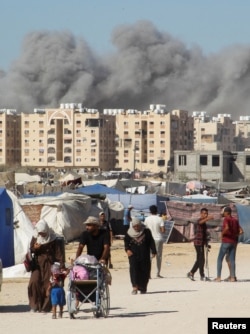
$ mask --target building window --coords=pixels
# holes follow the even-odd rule
[[[250,156],[246,156],[246,165],[250,165]]]
[[[200,165],[205,166],[207,166],[208,162],[208,158],[207,155],[201,155],[200,158]]]
[[[212,166],[215,167],[220,166],[220,157],[217,155],[213,156],[212,157]]]
[[[154,160],[149,160],[150,165],[151,164],[154,164]]]
[[[187,164],[187,156],[185,155],[179,155],[179,166],[186,166]]]
[[[165,160],[163,159],[159,159],[158,162],[158,166],[161,167],[165,166]]]

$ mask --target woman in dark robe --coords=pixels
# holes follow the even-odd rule
[[[51,305],[50,296],[46,296],[46,289],[48,288],[51,275],[51,265],[55,262],[59,262],[61,268],[65,268],[64,259],[64,255],[61,248],[60,243],[58,243],[56,235],[48,226],[47,222],[44,220],[40,220],[36,225],[32,239],[30,245],[30,250],[31,254],[34,254],[35,261],[36,263],[32,271],[28,287],[28,292],[29,304],[33,312],[51,312]]]
[[[139,290],[143,294],[147,292],[147,287],[150,276],[151,266],[151,256],[155,258],[156,250],[155,243],[150,230],[145,228],[141,221],[137,218],[133,217],[130,227],[127,232],[124,239],[125,250],[128,256],[130,268],[130,279],[133,287],[132,294],[135,295]]]

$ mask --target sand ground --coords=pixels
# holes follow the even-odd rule
[[[111,306],[108,318],[94,318],[92,312],[82,312],[78,313],[75,320],[70,320],[66,305],[62,319],[51,320],[51,314],[30,313],[28,305],[27,292],[28,279],[17,278],[13,279],[4,279],[2,290],[0,294],[0,323],[1,333],[13,333],[17,331],[21,334],[28,333],[67,333],[71,332],[75,334],[88,332],[93,333],[117,333],[121,334],[134,331],[138,334],[159,333],[166,333],[173,334],[178,333],[203,334],[207,333],[207,321],[209,317],[249,317],[250,303],[249,293],[250,285],[250,267],[249,263],[250,245],[239,244],[237,251],[237,271],[238,281],[233,283],[225,282],[216,283],[211,281],[203,282],[199,280],[199,273],[196,274],[196,281],[189,280],[186,275],[191,268],[195,259],[195,251],[192,243],[174,244],[164,244],[162,271],[163,278],[159,279],[155,278],[155,262],[152,267],[152,278],[149,283],[147,295],[131,295],[131,287],[129,278],[127,257],[123,249],[123,240],[114,240],[112,247],[112,259],[114,267],[111,271],[113,280],[110,289]],[[212,248],[209,254],[209,275],[211,279],[216,277],[216,261],[220,244],[211,244]],[[75,253],[77,242],[66,245],[66,258]],[[227,278],[228,272],[225,261],[223,265],[222,277]],[[67,281],[64,288],[67,290]]]

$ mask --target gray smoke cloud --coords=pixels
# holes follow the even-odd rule
[[[88,108],[129,108],[141,110],[147,109],[150,104],[165,104],[167,109],[206,110],[211,114],[230,113],[234,119],[249,113],[250,90],[250,46],[242,46],[236,45],[210,56],[205,56],[199,47],[188,48],[184,43],[165,32],[160,31],[149,21],[140,21],[133,25],[118,26],[113,32],[112,39],[115,50],[112,54],[99,55],[94,53],[83,39],[74,37],[70,32],[33,32],[26,36],[23,43],[19,59],[13,62],[7,73],[0,69],[0,108],[15,108],[23,112],[32,112],[34,108],[58,107],[60,103],[71,102],[83,103]]]

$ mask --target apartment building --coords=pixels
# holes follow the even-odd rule
[[[16,165],[20,165],[21,157],[21,133],[20,129],[21,119],[20,114],[19,115],[15,109],[0,109],[0,165],[5,166],[11,167],[15,168]]]
[[[22,166],[29,166],[45,168],[83,168],[105,170],[139,170],[155,172],[166,171],[173,162],[173,153],[175,149],[193,149],[193,118],[189,117],[187,111],[179,110],[167,111],[165,105],[151,105],[149,110],[141,112],[135,110],[113,109],[104,109],[102,114],[97,110],[84,108],[80,103],[60,104],[60,108],[52,109],[35,109],[33,113],[29,114],[22,113],[21,117],[22,137],[22,157],[21,162]]]
[[[236,121],[234,122],[236,130],[235,143],[237,152],[238,151],[243,151],[246,149],[250,149],[250,116],[240,116],[238,121]]]
[[[22,157],[21,162],[22,166],[48,167],[63,168],[79,168],[83,167],[94,170],[108,170],[113,169],[115,158],[115,118],[111,115],[100,114],[97,109],[90,109],[84,108],[82,104],[70,103],[60,104],[60,108],[50,109],[34,109],[34,112],[30,114],[22,113],[21,117],[22,137]]]
[[[120,168],[123,170],[135,170],[157,172],[165,172],[173,167],[174,150],[179,149],[188,150],[193,149],[193,118],[188,116],[188,112],[183,110],[175,110],[168,112],[165,105],[150,105],[149,110],[143,111],[131,110],[124,110],[116,114],[116,168]]]
[[[214,151],[212,150],[232,151],[236,150],[235,138],[236,134],[235,125],[231,118],[231,114],[218,114],[217,117],[210,117],[205,111],[199,112],[195,111],[192,115],[194,120],[194,150],[207,150]]]
[[[188,116],[188,111],[182,110],[176,110],[168,111],[165,105],[154,104],[150,105],[148,110],[142,111],[130,109],[104,109],[101,113],[97,110],[85,108],[82,104],[70,103],[63,103],[57,108],[36,109],[31,113],[23,113],[19,116],[15,110],[1,109],[0,114],[0,165],[20,165],[28,167],[49,168],[86,168],[94,170],[133,170],[148,171],[153,173],[174,170],[174,154],[175,150],[184,151],[191,151],[195,148],[198,152],[208,151],[217,152],[215,151],[235,152],[236,142],[235,137],[248,136],[247,120],[241,118],[237,129],[237,122],[233,123],[229,114],[220,114],[216,117],[211,118],[204,112],[194,112],[192,116]],[[248,159],[248,154],[246,158],[241,159],[239,170],[243,169],[244,161]],[[216,154],[213,154],[213,160],[216,165]],[[207,168],[202,165],[201,172]],[[196,166],[196,175],[199,168]],[[203,163],[206,159],[201,157]],[[238,178],[242,177],[240,171]],[[235,135],[235,127],[238,131]],[[179,158],[184,162],[184,158]],[[213,168],[218,172],[218,168]],[[242,125],[245,130],[241,129]]]

